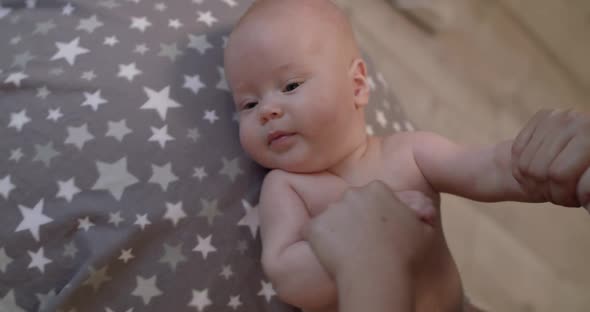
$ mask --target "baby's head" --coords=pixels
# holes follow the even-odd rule
[[[225,51],[225,70],[239,116],[240,132],[240,141],[245,150],[253,159],[264,167],[300,173],[308,173],[324,171],[335,165],[366,141],[364,107],[368,102],[369,93],[365,63],[361,58],[351,27],[345,15],[329,0],[262,0],[255,2],[237,24],[231,35]]]

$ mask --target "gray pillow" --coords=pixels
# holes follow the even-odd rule
[[[280,302],[259,267],[260,245],[257,235],[258,226],[255,206],[265,171],[247,158],[240,147],[231,99],[223,74],[222,49],[231,26],[252,1],[216,0],[191,0],[159,2],[147,0],[57,1],[4,1],[0,5],[0,311],[291,311]],[[373,91],[367,116],[371,133],[381,134],[404,129],[408,124],[383,80],[369,63]]]

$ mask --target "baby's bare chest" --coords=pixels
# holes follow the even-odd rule
[[[295,190],[304,202],[308,211],[313,218],[323,211],[332,203],[339,201],[347,190],[352,187],[357,187],[365,185],[375,180],[381,181],[394,191],[400,193],[402,192],[413,191],[412,200],[423,200],[417,198],[417,196],[435,203],[437,207],[439,202],[438,194],[434,192],[417,168],[412,168],[411,164],[405,163],[392,164],[394,165],[382,164],[373,164],[375,168],[365,168],[366,174],[356,181],[348,182],[337,176],[329,173],[325,173],[310,175],[298,175],[294,176],[293,186]]]

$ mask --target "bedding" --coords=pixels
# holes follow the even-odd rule
[[[0,13],[0,311],[279,311],[294,310],[281,302],[261,270],[256,203],[265,170],[249,160],[240,147],[232,100],[223,74],[222,51],[231,27],[252,1],[224,0],[188,0],[166,1],[136,0],[65,1],[1,0]],[[367,115],[369,133],[381,134],[412,129],[388,85],[368,59],[372,93]]]

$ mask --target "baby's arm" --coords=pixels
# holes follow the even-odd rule
[[[425,178],[436,191],[448,193],[483,202],[493,202],[509,200],[531,202],[540,202],[543,198],[537,198],[527,193],[513,176],[511,169],[511,153],[512,141],[507,141],[494,145],[478,147],[469,147],[457,144],[435,133],[423,132],[410,133],[410,143],[416,164]]]
[[[549,201],[559,205],[577,207],[590,204],[590,114],[545,110],[536,114],[518,135],[516,139],[485,147],[476,148],[457,145],[447,139],[432,133],[421,132],[412,134],[411,143],[413,154],[417,165],[428,182],[438,191],[450,193],[481,201],[502,201],[509,200],[531,202],[540,202]]]
[[[337,302],[337,296],[335,283],[321,265],[307,241],[303,240],[302,231],[305,224],[309,221],[310,217],[303,201],[292,187],[287,178],[288,173],[278,170],[273,170],[267,175],[263,183],[259,204],[263,250],[262,255],[262,265],[281,299],[288,303],[304,309],[315,310]]]

